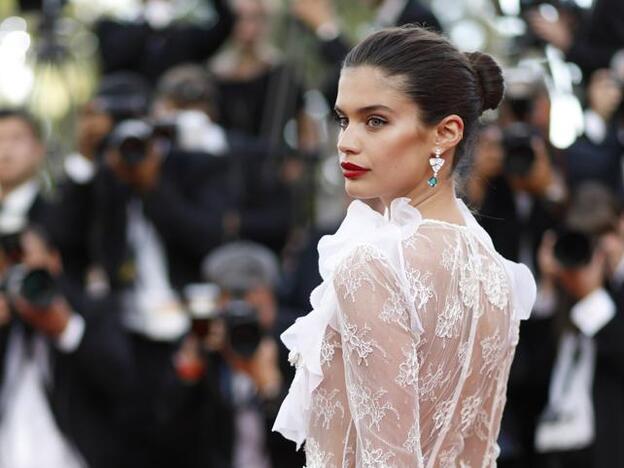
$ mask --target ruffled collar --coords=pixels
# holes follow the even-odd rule
[[[331,277],[337,266],[346,255],[350,253],[355,246],[365,244],[379,246],[394,246],[396,251],[402,241],[413,235],[423,219],[419,210],[411,205],[409,198],[402,197],[393,200],[383,215],[362,201],[356,200],[349,205],[345,218],[335,234],[323,237],[318,244],[319,258],[319,270],[322,278],[326,280]],[[399,252],[386,252],[395,257]]]

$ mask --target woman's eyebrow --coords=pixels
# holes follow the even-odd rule
[[[376,104],[363,107],[356,110],[356,113],[362,114],[371,112],[376,111],[383,110],[391,113],[394,111],[390,107],[380,104]],[[345,114],[345,112],[341,110],[339,106],[335,106],[334,111],[339,114]]]

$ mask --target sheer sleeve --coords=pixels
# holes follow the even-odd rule
[[[509,284],[504,269],[495,256],[466,232],[456,228],[423,225],[403,246],[403,265],[396,265],[375,248],[359,247],[340,265],[334,280],[339,309],[338,313],[348,402],[355,429],[357,467],[463,467],[490,466],[496,456],[496,440],[506,387],[506,381],[515,343],[509,297]]]
[[[321,364],[324,374],[323,380],[313,393],[312,404],[312,413],[309,432],[305,447],[308,468],[355,468],[354,449],[354,439],[355,433],[347,399],[341,339],[339,333],[328,325],[321,346]]]
[[[383,255],[372,248],[361,247],[348,257],[337,273],[334,282],[339,306],[338,321],[340,327],[348,402],[356,431],[357,466],[373,467],[382,466],[422,466],[419,443],[418,382],[416,350],[419,337],[411,331],[407,304],[401,284]]]

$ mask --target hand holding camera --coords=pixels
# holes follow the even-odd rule
[[[37,330],[52,338],[58,338],[65,330],[69,322],[73,312],[65,300],[60,297],[56,297],[47,307],[43,308],[39,307],[20,297],[18,297],[12,302],[20,318]]]
[[[540,270],[546,280],[556,280],[575,300],[580,300],[603,286],[605,280],[606,264],[606,255],[597,245],[592,237],[579,231],[568,229],[563,229],[556,234],[552,232],[545,233],[538,254]]]
[[[106,157],[106,162],[118,178],[140,192],[147,192],[154,189],[158,182],[163,158],[171,145],[171,136],[166,133],[171,129],[164,125],[152,125],[140,120],[127,120],[120,123],[112,133]]]
[[[61,335],[65,329],[72,315],[71,309],[67,303],[59,294],[55,277],[61,270],[59,255],[47,244],[42,235],[31,229],[19,233],[0,237],[0,248],[9,262],[0,284],[0,323],[3,319],[8,322],[11,316],[11,311],[26,323],[48,336],[55,338]]]

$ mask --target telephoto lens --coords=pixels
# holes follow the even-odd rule
[[[591,238],[587,235],[579,231],[565,229],[558,234],[554,247],[554,256],[563,268],[570,269],[574,269],[582,267],[588,264],[591,260],[593,253],[593,244]]]
[[[58,292],[58,288],[56,280],[47,269],[38,268],[36,269],[28,269],[20,264],[9,268],[0,287],[1,290],[6,293],[9,298],[21,297],[38,310],[45,310],[49,308]]]
[[[135,165],[141,162],[146,156],[149,141],[153,133],[153,127],[140,120],[125,120],[118,124],[113,131],[110,141],[110,146],[118,150],[123,161],[128,165]]]
[[[32,269],[27,272],[22,281],[20,291],[20,295],[30,303],[39,309],[48,309],[52,303],[57,294],[58,290],[56,281],[47,269]]]
[[[231,349],[238,355],[244,358],[251,358],[260,344],[262,336],[256,309],[247,302],[243,300],[231,300],[224,308],[222,314],[225,320],[228,338]]]

